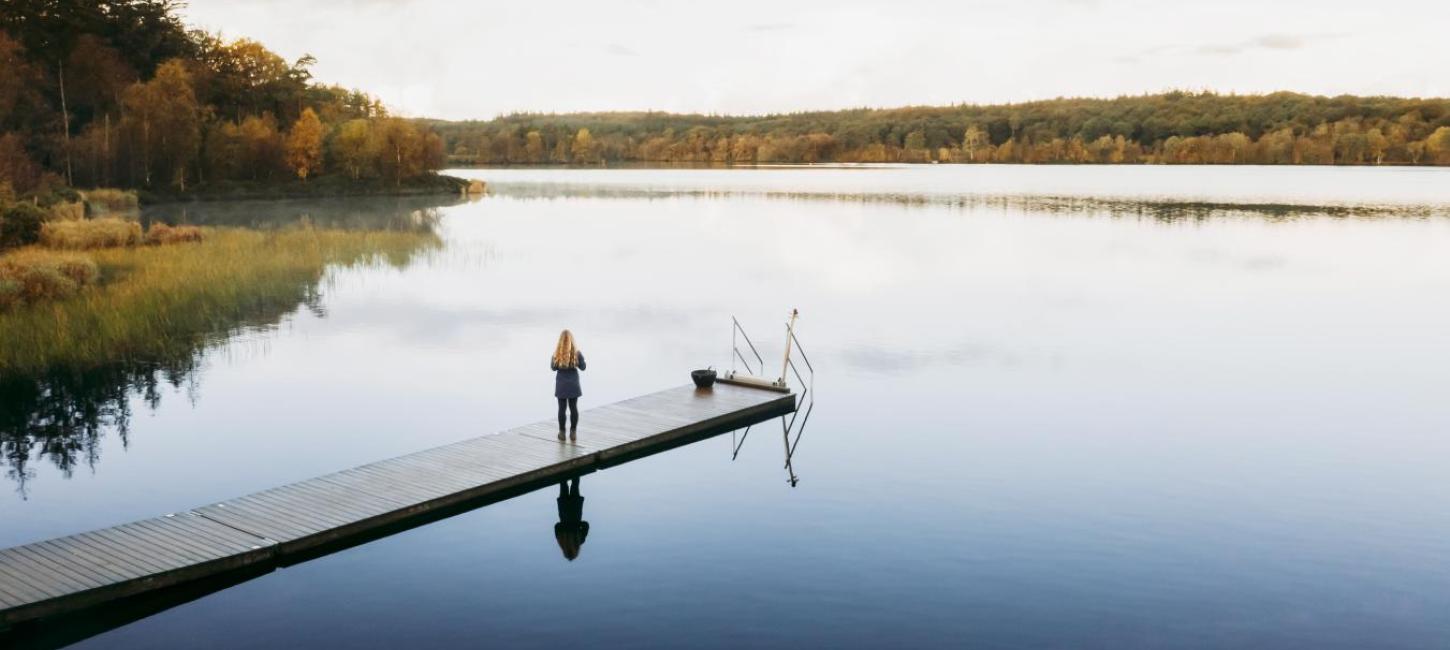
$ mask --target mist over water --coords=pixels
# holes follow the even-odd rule
[[[276,227],[304,219],[377,228],[429,219],[446,245],[401,267],[378,265],[331,272],[309,303],[218,345],[158,383],[102,379],[97,398],[126,412],[125,434],[104,424],[83,435],[68,467],[40,454],[27,457],[25,489],[0,493],[0,546],[10,546],[187,508],[553,416],[552,379],[545,362],[559,329],[572,328],[589,360],[581,408],[686,383],[692,367],[730,367],[730,316],[739,317],[769,363],[778,363],[788,311],[800,309],[799,336],[816,368],[817,405],[792,463],[800,483],[789,485],[778,425],[760,425],[745,439],[726,435],[581,477],[588,536],[571,563],[555,540],[558,489],[550,487],[270,574],[83,641],[79,647],[438,646],[835,646],[1427,648],[1450,640],[1450,484],[1441,461],[1450,450],[1450,402],[1443,397],[1450,360],[1450,171],[1436,169],[948,166],[626,170],[470,169],[450,173],[488,180],[492,192],[479,200],[203,203],[147,215],[170,221]]]

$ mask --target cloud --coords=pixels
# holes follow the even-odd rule
[[[1134,63],[1157,56],[1167,54],[1192,54],[1202,56],[1234,56],[1257,50],[1287,51],[1301,49],[1315,42],[1330,40],[1346,36],[1345,33],[1288,34],[1282,33],[1271,33],[1232,43],[1208,43],[1184,46],[1157,46],[1136,52],[1113,57],[1113,61],[1119,63]]]
[[[1202,45],[1195,48],[1194,53],[1202,55],[1235,55],[1240,53],[1245,49],[1243,45],[1233,45],[1212,44],[1208,45]]]
[[[1146,57],[1152,57],[1176,49],[1175,46],[1156,46],[1136,53],[1121,55],[1114,57],[1113,61],[1120,63],[1135,63]]]
[[[1258,47],[1269,49],[1298,49],[1304,46],[1307,40],[1315,38],[1333,38],[1341,35],[1339,34],[1316,35],[1308,37],[1285,34],[1270,34],[1255,39],[1251,42]]]
[[[771,32],[786,31],[794,29],[798,27],[796,23],[782,22],[777,23],[759,23],[747,25],[745,28],[746,31],[757,32]]]
[[[1284,51],[1301,49],[1313,43],[1336,39],[1345,36],[1345,33],[1321,33],[1300,35],[1279,33],[1271,33],[1236,43],[1226,44],[1205,44],[1194,49],[1195,53],[1203,55],[1235,55],[1254,50],[1271,50]]]
[[[638,52],[624,45],[617,43],[611,43],[606,45],[605,50],[608,54],[619,56],[639,56]]]

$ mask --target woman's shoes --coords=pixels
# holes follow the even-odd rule
[[[561,428],[558,434],[558,440],[563,441],[565,440],[565,431]]]
[[[577,431],[575,430],[571,430],[569,434],[569,439],[572,441],[577,441]]]

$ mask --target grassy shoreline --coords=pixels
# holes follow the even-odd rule
[[[316,297],[321,282],[330,268],[383,264],[404,266],[417,254],[441,245],[436,235],[426,231],[353,231],[300,228],[267,232],[207,228],[204,241],[162,246],[122,247],[88,252],[99,269],[99,281],[71,297],[25,305],[0,313],[0,375],[30,375],[67,370],[76,372],[110,363],[167,363],[196,355],[245,327],[273,325],[283,316]]]

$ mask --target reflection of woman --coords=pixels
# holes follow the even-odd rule
[[[584,499],[579,493],[579,478],[575,477],[570,481],[563,481],[559,483],[560,491],[557,501],[558,511],[560,521],[554,527],[555,537],[565,558],[572,562],[578,556],[589,530],[589,523],[582,520],[582,510]]]
[[[566,328],[561,333],[551,360],[551,369],[556,372],[555,393],[558,405],[559,440],[565,440],[565,411],[567,406],[570,418],[570,439],[577,439],[578,412],[577,401],[582,393],[579,380],[579,371],[585,370],[586,366],[582,353],[578,351],[571,332]]]

